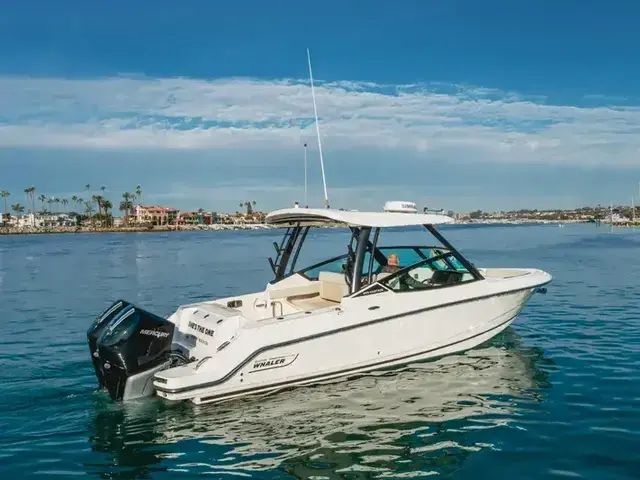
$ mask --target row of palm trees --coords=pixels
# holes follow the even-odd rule
[[[71,196],[71,201],[74,206],[74,213],[79,216],[85,216],[99,221],[103,224],[112,224],[113,218],[110,212],[113,208],[112,202],[105,197],[106,189],[104,185],[100,187],[102,194],[91,194],[91,185],[86,183],[85,188],[87,195],[91,195],[89,200],[86,200],[76,195]],[[59,207],[62,203],[64,211],[70,202],[67,198],[51,197],[41,194],[36,198],[36,188],[32,186],[24,189],[27,205],[31,205],[30,212],[36,212],[36,199],[41,202],[41,211],[43,214],[50,213],[60,213]],[[134,201],[142,199],[142,187],[138,184],[135,188],[135,193],[126,192],[121,195],[123,199],[119,205],[119,210],[125,212],[125,222],[128,222],[128,216],[134,211]],[[4,213],[6,218],[8,212],[7,203],[11,193],[6,190],[1,190],[0,195],[4,202]],[[18,202],[10,206],[12,210],[19,216],[25,212],[25,207]],[[49,209],[45,208],[45,203],[48,205]]]
[[[253,207],[256,206],[256,201],[248,201],[244,202],[240,202],[239,204],[240,208],[246,207],[247,213],[247,215],[251,215],[253,212]]]

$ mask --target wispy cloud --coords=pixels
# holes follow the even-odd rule
[[[269,81],[241,78],[230,78],[211,81],[188,79],[115,78],[80,80],[74,79],[2,77],[0,83],[0,147],[28,147],[110,149],[208,149],[245,148],[288,149],[299,148],[304,141],[316,145],[310,89],[306,82],[290,79]],[[468,86],[436,84],[420,85],[388,85],[344,81],[318,84],[316,92],[324,145],[327,149],[344,150],[363,147],[442,158],[464,158],[470,161],[621,166],[636,166],[640,153],[640,106],[577,106],[548,104],[540,97],[525,97],[514,92]]]

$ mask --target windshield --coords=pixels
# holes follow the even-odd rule
[[[321,263],[306,268],[298,272],[309,280],[318,280],[320,271],[324,271],[334,273],[344,273],[344,266],[346,265],[347,257],[346,254],[328,260]]]
[[[397,258],[399,270],[414,265],[429,259],[433,259],[432,265],[434,269],[443,270],[453,269],[465,272],[467,271],[447,249],[442,247],[416,246],[390,246],[377,248],[372,261],[370,249],[366,252],[363,264],[362,277],[367,279],[371,270],[372,281],[375,281],[375,276],[381,273],[387,266],[387,259],[394,254]],[[347,262],[347,255],[345,254],[311,266],[297,272],[310,280],[317,280],[321,271],[336,273],[344,273],[344,269]]]
[[[405,256],[405,261],[401,255],[409,252],[393,250],[387,253],[385,248],[379,249],[386,252],[388,258],[393,252],[397,255],[399,260],[398,265],[391,265],[381,268],[379,272],[374,272],[372,280],[377,281],[394,291],[408,291],[433,288],[462,283],[475,280],[474,276],[454,257],[453,253],[443,248],[421,248],[415,247],[414,252],[420,259],[416,261],[416,257]]]
[[[350,295],[366,286],[390,276],[395,276],[398,271],[402,272],[403,279],[412,278],[400,284],[385,281],[386,286],[395,290],[403,288],[403,285],[411,285],[415,288],[429,288],[480,279],[482,275],[436,230],[430,225],[424,226],[440,244],[436,246],[379,246],[379,238],[380,228],[358,227],[350,227],[351,237],[346,246],[346,253],[296,271],[294,270],[299,251],[304,241],[306,230],[299,236],[300,230],[288,230],[280,245],[274,244],[278,254],[275,260],[270,260],[277,282],[291,275],[299,275],[312,282],[320,280],[323,272],[333,275],[333,280],[337,279],[336,274],[342,275]],[[289,274],[285,274],[285,269],[290,262]],[[299,237],[300,241],[297,245],[295,239]],[[420,286],[412,280],[419,282]]]

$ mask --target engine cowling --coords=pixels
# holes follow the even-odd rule
[[[110,323],[121,311],[132,304],[121,299],[120,299],[103,311],[92,323],[87,332],[87,336],[90,353],[96,376],[97,377],[101,387],[105,387],[102,382],[101,365],[98,352],[98,340]]]
[[[97,355],[91,354],[97,360],[98,366],[94,363],[99,383],[106,388],[113,400],[126,400],[155,394],[152,383],[153,374],[167,367],[171,361],[172,343],[175,325],[165,319],[122,300],[123,306],[118,308],[116,313],[108,315],[111,319],[104,319],[103,327],[94,329],[93,332],[101,332],[95,343]]]

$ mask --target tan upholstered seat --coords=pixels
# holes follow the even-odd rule
[[[343,299],[341,298],[349,293],[348,286],[345,279],[344,274],[331,272],[326,272],[324,271],[319,273],[320,291],[320,297],[324,299],[339,303]]]

